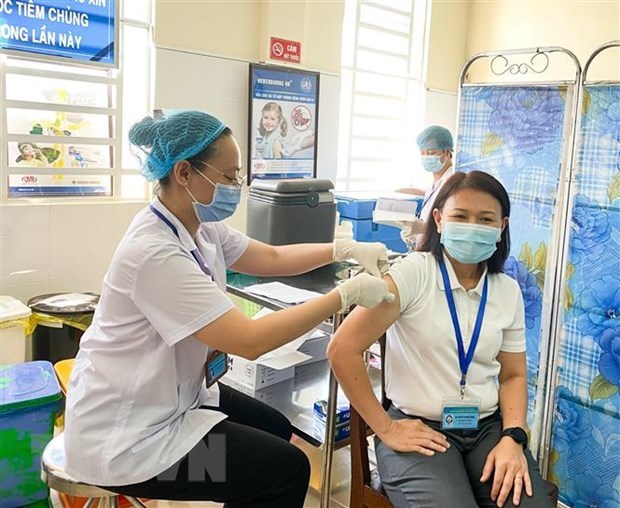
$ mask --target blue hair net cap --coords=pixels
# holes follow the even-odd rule
[[[141,167],[143,175],[150,181],[159,180],[166,177],[172,170],[175,163],[195,156],[216,140],[226,127],[222,121],[207,113],[196,111],[184,111],[157,119],[147,117],[132,126],[129,132],[129,142],[140,150],[145,155],[141,159]]]
[[[435,149],[444,150],[453,150],[453,138],[449,130],[443,127],[435,125],[433,125],[424,129],[417,137],[416,142],[420,150],[431,150]]]

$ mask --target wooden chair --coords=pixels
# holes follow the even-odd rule
[[[367,424],[355,409],[351,406],[350,426],[351,430],[350,445],[351,461],[350,508],[394,508],[382,486],[377,469],[371,470],[368,455],[368,443],[367,438],[369,431]],[[557,507],[558,500],[558,490],[555,484],[545,481],[549,496]],[[387,410],[392,402],[386,397],[383,370],[382,368],[381,377],[382,407]],[[385,335],[379,339],[382,367],[385,356]]]
[[[377,469],[371,470],[368,455],[368,426],[359,413],[351,405],[350,418],[350,445],[351,461],[350,508],[393,508],[391,503],[381,484]],[[391,403],[385,393],[384,377],[382,368],[381,383],[382,405],[387,410]],[[385,356],[385,335],[379,339],[382,363]]]
[[[358,413],[351,406],[351,459],[350,508],[392,508],[392,505],[383,488],[376,468],[371,471],[368,456],[367,427],[366,423]]]

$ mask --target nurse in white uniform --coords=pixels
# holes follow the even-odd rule
[[[379,276],[388,264],[385,248],[379,244],[359,244],[349,241],[274,247],[252,240],[221,222],[235,211],[241,193],[241,152],[231,132],[220,120],[206,113],[188,111],[154,121],[150,116],[133,126],[129,134],[130,142],[144,151],[143,172],[148,179],[160,181],[156,198],[134,219],[116,251],[104,279],[100,301],[91,326],[83,336],[68,388],[65,439],[68,472],[77,480],[136,497],[176,500],[213,500],[231,506],[302,508],[309,480],[309,465],[305,455],[290,443],[291,425],[283,416],[266,405],[216,382],[226,370],[229,353],[253,359],[298,337],[339,310],[355,303],[369,308],[393,297]],[[299,274],[334,261],[354,258],[376,276],[363,274],[338,286],[337,290],[311,301],[253,321],[240,312],[226,295],[226,268],[254,275]]]
[[[397,191],[420,196],[424,195],[423,203],[418,217],[406,222],[401,223],[402,228],[401,236],[406,243],[413,247],[420,242],[428,221],[431,217],[434,201],[441,188],[447,179],[454,174],[452,155],[454,147],[452,135],[448,129],[440,126],[433,125],[424,129],[416,138],[416,142],[419,149],[423,168],[433,175],[433,184],[425,191],[415,188],[404,188]]]

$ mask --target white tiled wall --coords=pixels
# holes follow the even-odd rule
[[[9,295],[25,302],[33,296],[51,292],[81,291],[100,292],[101,282],[115,248],[135,214],[145,206],[145,202],[128,203],[24,204],[9,204],[0,206],[0,294]]]
[[[13,296],[25,303],[30,298],[41,294],[57,292],[100,292],[101,283],[115,249],[136,213],[146,206],[146,202],[117,203],[71,204],[12,204],[0,206],[0,294]],[[238,209],[226,223],[243,232],[246,228],[246,194]]]

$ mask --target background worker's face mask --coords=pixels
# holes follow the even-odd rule
[[[442,156],[436,155],[423,155],[421,158],[423,168],[427,171],[431,173],[437,173],[443,168],[444,164],[441,160]]]
[[[186,186],[185,188],[192,199],[194,210],[200,223],[211,222],[217,222],[225,219],[229,217],[235,212],[236,208],[240,201],[241,193],[241,185],[226,185],[219,183],[214,183],[203,173],[194,168],[196,172],[214,186],[214,193],[211,203],[207,205],[198,201],[192,194]]]
[[[500,228],[481,225],[469,224],[455,222],[443,221],[442,223],[441,242],[450,256],[460,262],[467,264],[476,264],[490,258],[497,248],[497,242],[500,238],[501,232]]]

